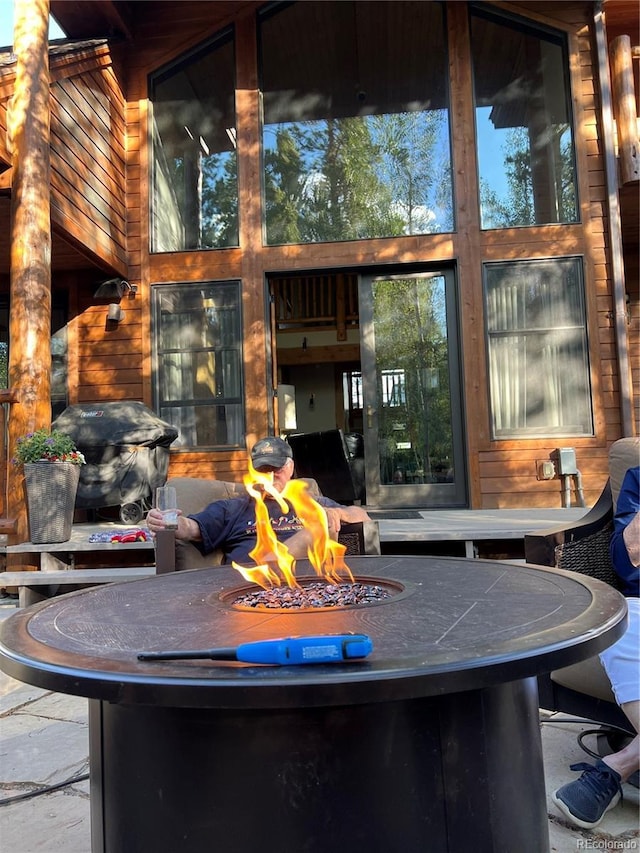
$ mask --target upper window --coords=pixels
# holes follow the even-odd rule
[[[485,9],[471,8],[471,34],[481,214],[481,225],[484,229],[576,222],[578,216],[574,151],[565,41],[564,36],[493,15]]]
[[[372,2],[368,0],[284,3],[260,19],[261,86],[263,93],[263,140],[266,240],[268,244],[311,243],[446,232],[454,229],[449,122],[448,68],[443,3]]]
[[[155,378],[156,409],[161,417],[180,431],[174,447],[243,447],[244,427],[241,310],[239,281],[218,283],[157,285],[153,287]]]
[[[493,438],[564,435],[592,435],[593,431],[582,266],[578,257],[532,261],[489,263],[484,266],[485,294],[488,340],[489,380]]]
[[[150,84],[152,150],[151,251],[160,252],[220,248],[239,245],[235,98],[234,49],[232,37],[228,36],[203,47],[196,53],[153,75]]]

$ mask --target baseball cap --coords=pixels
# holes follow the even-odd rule
[[[253,447],[251,451],[251,460],[254,468],[259,469],[260,467],[269,466],[276,469],[281,467],[286,463],[288,459],[293,458],[293,454],[291,446],[285,441],[277,437],[267,437],[257,442]]]

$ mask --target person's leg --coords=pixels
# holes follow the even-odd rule
[[[635,738],[622,749],[615,753],[606,756],[601,760],[618,773],[621,778],[621,782],[626,782],[632,774],[640,770],[640,736],[637,734]],[[634,727],[636,732],[640,732],[640,701],[635,701],[621,705],[622,709]]]
[[[628,598],[628,627],[622,638],[612,646],[601,653],[600,658],[611,684],[617,703],[630,721],[636,733],[640,732],[640,598]],[[603,761],[620,775],[624,783],[635,772],[640,769],[640,737],[636,734],[635,738],[621,750],[605,757]]]
[[[621,750],[597,761],[595,765],[583,763],[572,765],[570,769],[584,771],[580,778],[561,787],[552,796],[553,801],[572,823],[583,828],[593,828],[598,825],[606,813],[618,803],[621,797],[621,784],[640,768],[640,738],[638,735]],[[617,702],[632,724],[636,732],[640,731],[640,599],[627,599],[629,610],[629,621],[627,630],[621,639],[599,656],[611,683]]]

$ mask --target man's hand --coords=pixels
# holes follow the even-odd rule
[[[337,540],[341,524],[340,510],[337,508],[325,508],[327,518],[328,530],[330,538],[334,540]]]
[[[342,523],[350,523],[370,520],[370,516],[360,506],[340,506],[338,507],[324,507],[327,517],[329,534],[332,539],[337,540]]]
[[[640,512],[637,512],[635,516],[623,531],[623,537],[629,557],[630,561],[633,566],[640,566]]]
[[[176,539],[191,541],[197,541],[201,540],[201,534],[199,525],[192,519],[188,518],[183,515],[181,510],[178,509],[178,526],[175,530]],[[150,531],[153,535],[159,531],[167,529],[163,515],[160,510],[153,508],[148,512],[146,521]]]

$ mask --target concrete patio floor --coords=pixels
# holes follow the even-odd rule
[[[54,693],[18,682],[0,672],[0,802],[32,791],[43,791],[35,796],[6,803],[0,809],[0,848],[8,853],[91,853],[90,810],[88,772],[87,699]],[[576,853],[581,850],[613,850],[640,851],[639,813],[640,791],[625,784],[623,802],[606,816],[598,828],[590,832],[571,827],[548,797],[550,853]],[[563,715],[551,715],[543,711],[541,717],[547,795],[575,775],[568,769],[571,763],[590,760],[577,743],[578,732],[593,725],[557,722]],[[15,612],[16,603],[4,598],[0,603],[0,620]],[[47,791],[60,783],[77,777],[81,780],[70,785]],[[495,853],[520,853],[516,849]]]

